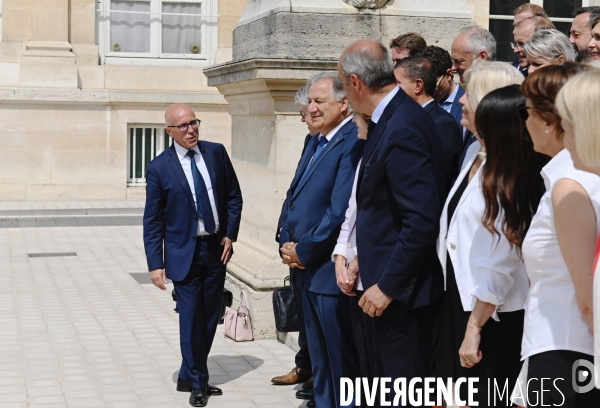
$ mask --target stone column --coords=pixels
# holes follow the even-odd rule
[[[2,39],[10,45],[3,45],[3,53],[8,52],[21,58],[19,67],[12,67],[11,71],[14,76],[14,85],[29,87],[60,88],[77,88],[77,70],[75,64],[75,56],[68,38],[69,32],[69,0],[3,0],[3,14]],[[3,84],[8,81],[4,79]]]
[[[381,8],[367,9],[354,7],[346,3],[363,3],[363,0],[252,0],[245,7],[233,35],[233,61],[204,69],[209,85],[216,86],[228,101],[232,124],[232,160],[241,184],[244,200],[241,229],[234,256],[228,268],[227,286],[237,299],[240,287],[248,291],[252,310],[256,337],[274,337],[275,333],[271,299],[272,290],[282,285],[283,279],[289,271],[281,262],[275,240],[276,228],[281,206],[299,160],[304,137],[307,133],[306,125],[300,122],[299,107],[292,104],[296,91],[315,73],[328,70],[336,70],[338,57],[346,46],[359,39],[368,38],[380,41],[387,45],[391,38],[408,31],[420,32],[429,43],[448,48],[461,27],[472,24],[471,16],[464,0],[434,0],[394,1]],[[386,0],[365,0],[376,7]]]

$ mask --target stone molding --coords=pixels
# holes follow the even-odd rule
[[[274,14],[285,12],[294,13],[339,14],[370,14],[394,16],[410,16],[472,19],[472,15],[465,0],[408,0],[391,2],[384,0],[256,0],[248,4],[243,8],[241,17],[237,24],[237,28]],[[384,3],[383,7],[375,8],[358,8],[350,4],[373,3],[379,4]]]
[[[357,8],[364,8],[373,9],[382,8],[390,0],[342,0],[347,4]]]
[[[42,104],[48,103],[65,104],[117,104],[121,105],[128,104],[161,105],[176,103],[184,103],[192,105],[216,105],[227,106],[226,102],[222,95],[213,93],[192,93],[132,91],[77,90],[60,89],[18,89],[0,88],[0,102],[12,102]]]
[[[265,79],[273,79],[292,78],[302,80],[306,80],[315,73],[323,71],[335,71],[337,68],[337,59],[306,59],[302,60],[285,58],[258,58],[240,61],[228,62],[206,68],[203,71],[207,79],[208,86],[216,86],[260,78]]]

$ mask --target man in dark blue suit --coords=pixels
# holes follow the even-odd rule
[[[309,112],[315,129],[319,130],[319,135],[312,138],[306,148],[290,187],[280,238],[283,261],[294,268],[294,283],[302,297],[306,333],[312,365],[314,399],[317,407],[340,407],[340,378],[358,376],[358,362],[348,310],[349,306],[348,298],[337,287],[334,265],[331,258],[347,208],[357,164],[363,152],[364,142],[358,139],[356,127],[351,121],[349,105],[341,83],[335,74],[325,73],[313,77],[309,83]]]
[[[144,214],[144,243],[148,266],[153,284],[164,291],[167,277],[173,281],[177,293],[182,361],[176,390],[191,392],[189,403],[196,407],[206,406],[210,395],[222,395],[220,388],[208,386],[209,375],[207,365],[207,360],[218,322],[227,264],[233,252],[231,243],[237,239],[242,209],[242,196],[236,175],[224,146],[220,144],[198,140],[199,121],[189,106],[178,104],[170,106],[165,115],[167,133],[173,138],[173,144],[149,164],[147,172],[146,202]]]
[[[363,309],[364,341],[374,377],[406,378],[408,384],[411,378],[430,376],[433,335],[434,306],[443,293],[443,279],[441,267],[435,255],[440,216],[445,192],[443,148],[434,123],[427,113],[402,90],[396,86],[393,68],[388,52],[382,44],[367,39],[352,44],[343,52],[338,64],[338,74],[344,84],[348,97],[356,111],[371,117],[370,131],[359,170],[356,195],[357,203],[356,233],[359,270],[364,290],[358,305]]]
[[[432,97],[436,87],[436,67],[431,61],[420,55],[407,58],[397,63],[394,71],[397,84],[416,102],[423,107],[434,122],[438,131],[438,136],[443,145],[445,174],[445,190],[444,201],[454,181],[458,175],[458,160],[462,143],[462,136],[459,128],[454,119],[450,114],[439,107]]]
[[[292,287],[299,324],[298,341],[298,345],[299,349],[295,357],[296,365],[289,373],[275,377],[271,380],[274,384],[283,385],[294,384],[304,382],[302,389],[297,391],[296,396],[301,399],[313,399],[313,395],[312,366],[304,326],[304,316],[302,299],[299,288],[295,287],[294,268],[290,268],[290,283]],[[309,133],[305,138],[302,151],[300,157],[302,158],[307,146],[314,136],[319,133],[312,125],[312,120],[308,112],[308,83],[297,92],[294,100],[296,104],[301,106],[300,111],[301,121],[307,125]],[[280,244],[280,232],[283,227],[283,223],[285,214],[289,205],[289,198],[292,190],[288,189],[285,200],[283,204],[278,223],[276,233],[276,241]]]

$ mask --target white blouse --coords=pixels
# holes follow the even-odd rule
[[[516,246],[511,246],[505,234],[494,235],[485,228],[482,221],[485,210],[485,200],[480,186],[484,161],[462,195],[448,225],[448,205],[464,178],[469,176],[470,169],[481,146],[479,142],[474,142],[469,148],[465,157],[465,163],[446,201],[440,221],[440,234],[437,241],[437,250],[445,280],[447,274],[446,267],[447,255],[451,260],[463,308],[466,311],[472,311],[477,299],[497,306],[492,316],[496,321],[501,320],[497,312],[511,312],[523,309],[528,289],[528,280],[523,261],[518,253]],[[501,231],[502,211],[497,219],[497,228]]]
[[[544,179],[547,191],[542,198],[524,241],[522,251],[531,285],[525,306],[525,320],[521,354],[523,359],[533,355],[552,350],[568,350],[594,355],[593,336],[578,308],[575,290],[569,271],[561,254],[556,234],[552,201],[552,190],[557,181],[564,178],[574,180],[582,186],[591,200],[596,216],[596,226],[600,231],[600,176],[575,169],[569,152],[563,148],[543,169],[541,173]]]

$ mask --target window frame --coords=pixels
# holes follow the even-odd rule
[[[513,20],[515,15],[493,15],[489,14],[489,20]],[[565,22],[569,23],[573,21],[573,17],[565,17],[567,18],[559,17],[550,17],[549,20],[553,22]],[[542,7],[545,0],[530,0],[529,3],[538,5]],[[590,6],[590,0],[582,0],[582,7],[586,7]]]
[[[165,145],[165,138],[169,138],[169,147],[173,145],[173,140],[166,132],[165,124],[128,124],[127,131],[127,186],[129,187],[146,185],[145,171],[149,162],[145,164],[145,137],[146,139],[145,129],[152,129],[152,134],[151,147],[154,151],[154,156],[151,155],[150,162],[167,149],[163,146]],[[142,178],[135,177],[136,173],[136,159],[135,138],[134,136],[136,129],[142,129],[142,140],[141,144],[142,148]]]
[[[150,53],[116,52],[111,49],[111,0],[98,0],[98,6],[96,13],[98,29],[97,36],[101,64],[120,65],[199,66],[203,67],[212,65],[214,61],[214,54],[217,48],[217,10],[218,0],[118,0],[122,1],[133,1],[150,3]],[[201,4],[201,14],[197,15],[202,19],[200,53],[196,54],[175,54],[162,52],[162,9],[163,3],[184,3]]]
[[[494,15],[490,14],[488,17],[488,29],[490,26],[490,20],[514,20],[514,15],[510,14],[511,15]],[[550,17],[549,20],[553,22],[560,23],[570,23],[573,21],[573,17]],[[530,0],[529,3],[538,5],[542,7],[544,6],[543,2],[548,0]],[[590,6],[590,0],[582,0],[582,7],[586,7]]]

